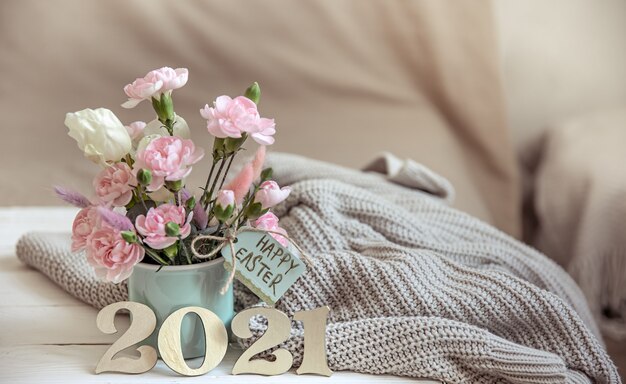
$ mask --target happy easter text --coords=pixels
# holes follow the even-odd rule
[[[256,276],[262,280],[275,295],[276,293],[276,286],[283,280],[283,276],[288,274],[299,266],[300,260],[293,256],[282,247],[277,245],[271,240],[268,235],[264,235],[258,242],[254,251],[250,251],[243,247],[238,249],[235,256],[240,264],[238,268],[245,268],[248,272],[252,273],[256,272]],[[277,272],[281,267],[285,271]]]

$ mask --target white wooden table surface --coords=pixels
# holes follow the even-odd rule
[[[72,208],[46,207],[10,207],[0,209],[0,383],[83,383],[98,382],[117,383],[198,382],[265,383],[289,382],[316,383],[403,382],[436,383],[426,380],[422,381],[394,376],[379,376],[359,374],[345,371],[335,373],[329,378],[310,375],[296,376],[293,370],[283,375],[268,377],[254,375],[232,376],[230,371],[240,351],[230,348],[221,365],[202,377],[182,377],[173,372],[160,361],[154,369],[144,374],[134,375],[107,373],[95,375],[94,369],[101,356],[117,336],[101,334],[95,324],[97,310],[70,296],[43,275],[20,262],[15,255],[15,244],[20,236],[29,231],[45,231],[68,232],[76,210]],[[127,320],[123,318],[115,323],[121,332],[127,328]],[[189,365],[199,364],[199,360]]]

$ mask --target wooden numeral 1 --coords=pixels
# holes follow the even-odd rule
[[[329,369],[327,362],[327,358],[325,345],[326,325],[328,314],[330,309],[327,305],[313,310],[295,312],[293,318],[296,321],[302,321],[304,326],[304,349],[303,360],[300,366],[295,372],[298,374],[312,373],[327,376],[331,376],[333,371]]]
[[[156,317],[153,311],[145,305],[134,302],[118,302],[109,305],[101,310],[98,314],[96,320],[97,326],[101,332],[108,334],[113,334],[117,333],[114,323],[115,314],[119,311],[125,309],[130,312],[130,325],[127,331],[114,342],[105,353],[100,360],[96,368],[96,373],[107,372],[116,372],[131,373],[135,374],[147,372],[154,367],[157,361],[157,355],[156,351],[153,347],[145,345],[138,347],[137,350],[141,355],[138,359],[126,357],[113,358],[117,353],[137,343],[141,342],[151,335],[156,326]]]
[[[218,316],[209,310],[201,307],[186,307],[173,312],[163,323],[159,332],[158,339],[158,347],[163,360],[169,368],[182,375],[189,376],[196,376],[204,374],[212,370],[222,361],[227,349],[228,339],[227,332],[223,323]],[[196,369],[190,368],[186,363],[183,356],[181,345],[181,326],[183,318],[187,313],[196,313],[200,318],[203,325],[205,337],[205,349],[204,360],[200,367]]]
[[[260,353],[277,346],[289,338],[291,329],[291,323],[286,314],[278,310],[272,308],[254,307],[245,310],[237,314],[233,319],[231,324],[231,328],[235,336],[246,339],[253,336],[249,327],[249,322],[252,317],[256,315],[264,316],[268,322],[268,326],[264,334],[247,349],[243,353],[236,362],[232,370],[233,375],[245,373],[251,373],[265,375],[276,375],[283,374],[291,368],[293,361],[293,356],[289,351],[283,348],[279,348],[272,352],[275,358],[274,362],[261,359],[257,359],[251,360],[252,357]]]

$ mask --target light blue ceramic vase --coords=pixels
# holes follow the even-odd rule
[[[198,264],[179,266],[165,266],[160,269],[158,265],[139,263],[134,267],[133,272],[128,281],[129,300],[147,305],[153,310],[157,318],[157,327],[153,333],[146,341],[150,345],[156,348],[159,329],[164,320],[172,313],[181,308],[191,306],[197,306],[209,309],[221,319],[227,330],[230,330],[230,324],[234,314],[234,301],[232,284],[227,292],[222,296],[219,291],[228,279],[228,274],[223,265],[224,259],[221,257],[215,260]],[[195,314],[187,314],[183,320],[181,328],[181,344],[184,358],[193,358],[205,355],[205,343],[204,332],[201,320]]]

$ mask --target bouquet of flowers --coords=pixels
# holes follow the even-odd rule
[[[224,236],[245,225],[268,231],[281,244],[286,245],[285,231],[278,226],[278,218],[269,210],[288,197],[291,188],[280,186],[271,179],[272,169],[263,169],[266,146],[274,143],[275,121],[260,116],[257,107],[260,97],[260,87],[256,82],[239,97],[219,96],[210,107],[207,103],[199,112],[207,122],[207,130],[213,137],[211,165],[204,187],[196,188],[197,195],[184,182],[194,166],[204,158],[204,151],[191,141],[189,127],[183,118],[174,112],[173,91],[184,86],[188,79],[188,69],[164,67],[153,71],[123,87],[128,99],[121,107],[132,108],[144,100],[151,101],[157,118],[148,123],[137,121],[126,126],[107,108],[89,109],[67,114],[65,122],[71,136],[88,159],[103,167],[93,180],[94,198],[88,198],[78,192],[59,187],[54,188],[61,199],[81,209],[76,216],[72,228],[72,251],[84,251],[98,277],[118,284],[131,275],[134,265],[142,261],[162,265],[179,265],[203,262],[191,249],[193,239],[200,235]],[[233,160],[250,137],[260,145],[253,159],[226,184]],[[198,245],[199,251],[211,249],[219,245],[214,241],[207,240]]]

